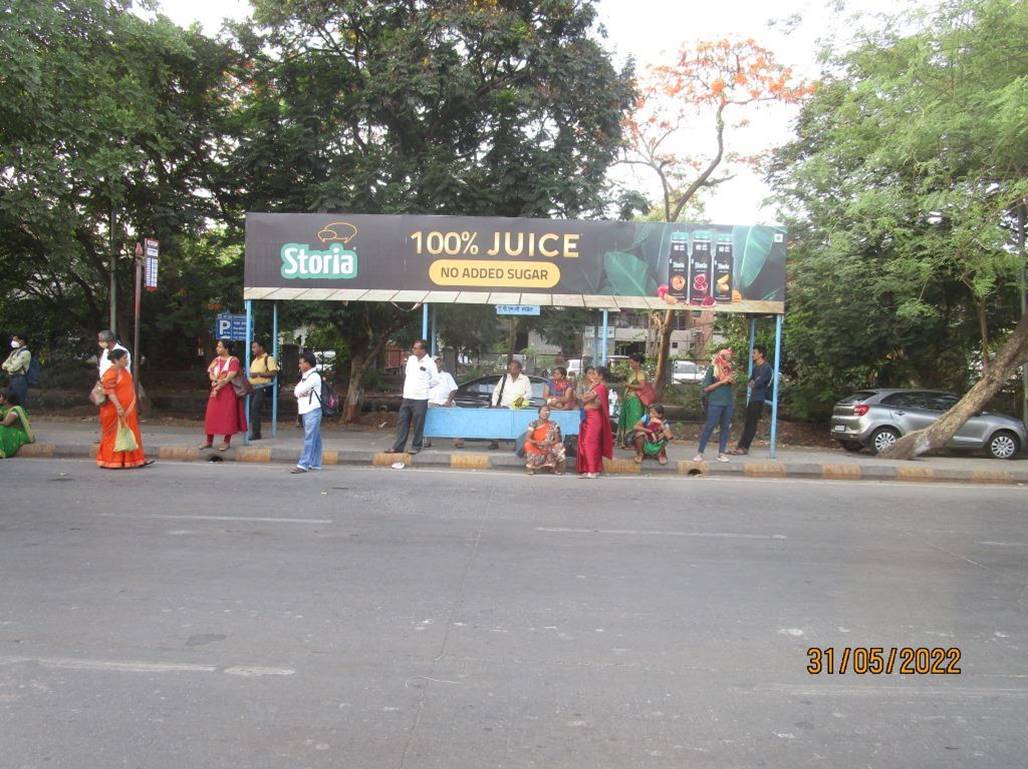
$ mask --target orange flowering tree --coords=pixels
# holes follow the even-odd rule
[[[635,111],[626,121],[628,144],[624,162],[650,168],[660,180],[664,221],[677,221],[688,204],[702,191],[730,180],[733,163],[753,163],[757,159],[728,151],[725,136],[729,128],[746,126],[758,105],[797,103],[813,91],[813,86],[796,77],[791,69],[778,62],[772,52],[750,39],[740,41],[720,40],[682,47],[673,64],[649,67],[640,79]],[[670,310],[654,315],[658,341],[656,379],[658,391],[663,389],[673,318]],[[705,149],[681,149],[696,144],[696,136],[704,137]]]

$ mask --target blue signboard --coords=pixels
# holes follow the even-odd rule
[[[540,316],[541,309],[539,305],[496,305],[496,311],[497,315]]]
[[[247,336],[246,315],[242,314],[221,313],[216,316],[214,328],[214,337],[217,339],[227,339],[235,341],[245,341]]]

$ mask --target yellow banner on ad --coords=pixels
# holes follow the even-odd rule
[[[432,262],[429,271],[429,278],[435,284],[441,286],[475,286],[501,289],[512,288],[552,288],[558,284],[561,274],[557,265],[548,262],[526,261],[507,261],[459,260],[444,259]]]

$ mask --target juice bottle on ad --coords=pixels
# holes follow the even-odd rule
[[[713,262],[713,297],[717,303],[731,303],[733,295],[733,287],[732,283],[733,271],[733,248],[732,237],[730,233],[718,233]]]
[[[688,300],[689,304],[708,306],[714,304],[712,289],[712,268],[711,235],[708,231],[696,231],[693,235],[693,243],[691,256],[689,260],[689,269]]]
[[[688,291],[688,232],[672,232],[669,256],[668,294],[677,300],[683,302],[687,301]]]

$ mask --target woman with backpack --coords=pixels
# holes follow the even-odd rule
[[[232,436],[236,433],[247,431],[247,423],[245,409],[245,380],[239,360],[232,353],[232,341],[223,338],[216,345],[217,356],[209,366],[207,371],[211,387],[205,411],[205,424],[206,442],[198,448],[203,449],[212,449],[215,435],[224,435],[224,441],[217,449],[223,452],[229,449]]]
[[[1,366],[9,379],[8,390],[17,395],[21,404],[25,406],[28,386],[28,377],[33,355],[29,350],[24,336],[20,334],[12,334],[10,346],[13,349]]]

